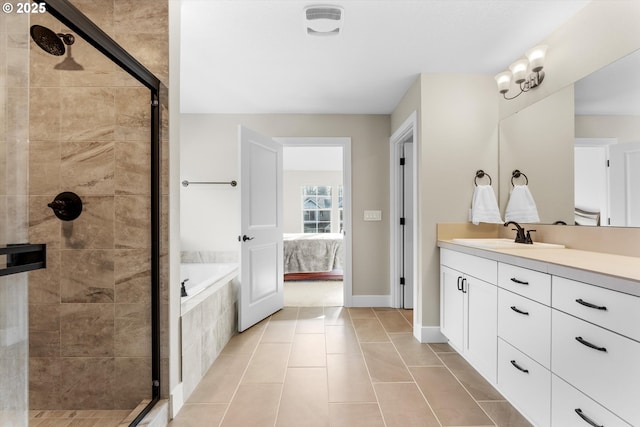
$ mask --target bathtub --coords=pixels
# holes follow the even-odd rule
[[[187,296],[181,298],[181,308],[183,314],[196,306],[238,276],[239,266],[235,263],[182,263],[180,269],[181,283],[187,279],[185,285]]]

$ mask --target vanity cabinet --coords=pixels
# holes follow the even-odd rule
[[[490,381],[495,383],[496,377],[497,345],[497,262],[444,249],[441,252],[441,331],[449,340],[451,345],[460,353],[483,375]]]
[[[441,247],[441,329],[452,345],[518,409],[538,427],[640,426],[640,363],[640,297],[618,291],[620,278],[611,281],[606,273],[595,274],[564,268],[561,263],[528,262],[525,255],[520,258],[497,256],[490,252],[484,257]],[[640,283],[623,277],[633,286]],[[575,259],[575,253],[569,251],[568,258]]]
[[[640,425],[640,412],[638,408],[640,388],[640,342],[629,337],[637,337],[638,321],[638,309],[640,309],[640,298],[588,284],[554,276],[553,280],[552,349],[552,367],[555,374],[602,406],[632,425]],[[599,425],[605,425],[603,420],[593,415],[592,420]]]

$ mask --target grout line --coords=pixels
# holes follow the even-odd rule
[[[267,327],[271,321],[271,315],[269,319],[265,325],[255,346],[239,380],[230,399],[217,427],[221,427],[225,419],[236,396],[240,386],[257,351],[258,346],[259,346],[266,331]]]
[[[424,400],[435,419],[441,427],[444,425],[439,418],[428,400],[422,391],[423,390],[419,387],[415,378],[399,351],[396,345],[391,338],[391,337],[384,327],[384,323],[380,322],[382,324],[383,328],[389,337],[390,341],[397,353],[400,359],[413,381],[412,382]],[[412,332],[407,332],[414,338]],[[427,347],[432,351],[431,347]]]
[[[493,422],[494,426],[498,426],[498,424],[487,412],[482,405],[480,405],[478,399],[477,401],[472,394],[453,371],[449,367],[441,358],[439,354],[434,352],[438,358],[442,363],[445,369],[447,369],[450,373],[460,385],[467,393],[474,402],[475,402],[482,412],[484,412],[487,417]],[[459,353],[455,352],[446,352],[445,354],[457,354],[462,357]],[[485,378],[478,373],[483,379]],[[490,383],[489,386],[493,387]],[[467,360],[463,358],[466,361]]]

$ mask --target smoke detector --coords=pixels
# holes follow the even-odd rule
[[[312,6],[308,6],[304,9],[305,15],[305,23],[307,34],[312,35],[337,35],[340,33],[344,20],[344,11],[342,7],[330,5],[314,5]]]

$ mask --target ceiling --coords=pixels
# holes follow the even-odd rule
[[[640,72],[640,51],[636,51],[576,82],[575,87],[575,115],[631,115],[640,116]]]
[[[339,36],[308,36],[304,23],[304,7],[318,2],[294,0],[182,0],[180,54],[180,104],[182,113],[261,113],[368,114],[390,114],[420,73],[479,73],[498,74],[587,4],[589,0],[334,0],[319,3],[344,7],[344,26]]]

